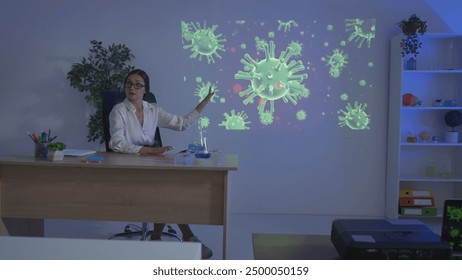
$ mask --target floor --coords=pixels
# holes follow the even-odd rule
[[[254,259],[252,243],[252,233],[278,233],[301,234],[330,234],[331,221],[334,217],[323,216],[321,217],[314,217],[306,215],[286,215],[230,214],[228,218],[228,228],[227,237],[228,241],[227,252],[227,259],[242,260],[249,260]],[[54,220],[47,220],[45,223],[45,237],[52,237],[78,238],[101,239],[106,239],[116,233],[121,232],[128,223],[110,222],[82,221]],[[192,225],[193,232],[209,247],[213,250],[214,254],[213,259],[217,260],[222,259],[222,245],[223,227],[219,226]],[[171,225],[173,229],[180,233],[176,225]],[[163,239],[170,240],[176,240],[168,236]]]

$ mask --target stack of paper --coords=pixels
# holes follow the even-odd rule
[[[96,153],[97,152],[93,150],[89,150],[73,149],[64,149],[64,155],[67,156],[75,156],[77,157],[84,156]]]

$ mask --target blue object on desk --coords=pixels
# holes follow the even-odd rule
[[[202,145],[193,143],[188,145],[188,151],[190,151],[192,153],[200,152],[204,150],[204,147]]]
[[[92,156],[88,156],[85,161],[88,163],[97,163],[102,162],[103,158],[104,160],[103,156],[93,155]]]
[[[211,157],[211,153],[195,153],[195,157],[198,158],[209,158]]]

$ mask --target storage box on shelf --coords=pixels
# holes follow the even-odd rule
[[[462,111],[462,35],[448,34],[426,34],[421,37],[423,46],[415,60],[415,70],[405,70],[408,57],[402,57],[400,43],[402,34],[392,38],[390,56],[390,77],[388,143],[386,203],[386,217],[391,218],[400,217],[399,198],[400,190],[431,190],[433,194],[438,217],[442,215],[443,204],[445,199],[456,197],[462,197],[462,140],[460,136],[456,143],[448,143],[445,139],[445,132],[452,129],[444,122],[444,116],[448,111],[455,110]],[[462,132],[462,126],[454,128]]]

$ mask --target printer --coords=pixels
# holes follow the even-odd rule
[[[378,259],[432,259],[451,259],[451,248],[447,242],[421,221],[413,219],[337,219],[332,222],[331,237],[331,241],[342,259],[353,259],[357,260]]]

